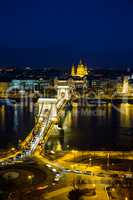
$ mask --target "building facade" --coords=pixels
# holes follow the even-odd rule
[[[83,64],[82,60],[80,60],[80,62],[77,67],[73,65],[72,64],[71,72],[71,76],[73,77],[77,77],[75,76],[82,78],[83,78],[83,77],[88,75],[88,70],[87,65]]]

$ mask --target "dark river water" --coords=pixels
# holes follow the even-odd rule
[[[80,149],[84,150],[91,149],[98,150],[103,149],[112,149],[117,150],[122,149],[124,150],[133,149],[133,105],[129,104],[121,104],[117,105],[107,104],[108,105],[103,105],[95,107],[81,108],[73,108],[72,112],[68,113],[63,126],[64,130],[64,145],[69,145],[71,149]]]
[[[35,108],[34,104],[26,105],[14,104],[13,106],[9,106],[1,105],[0,108],[0,149],[7,148],[9,148],[13,146],[17,146],[20,139],[23,140],[32,128],[34,125],[34,112]]]
[[[81,108],[73,107],[72,111],[68,111],[68,112],[64,121],[63,127],[64,131],[64,136],[61,140],[57,137],[57,143],[62,145],[62,148],[79,149],[85,150],[90,149],[94,150],[107,149],[117,150],[121,149],[126,150],[133,149],[133,105],[124,103],[126,104],[122,104],[114,105],[110,104],[98,106],[91,106],[87,108]],[[11,147],[13,145],[17,145],[19,139],[24,139],[34,125],[34,120],[35,106],[32,104],[24,106],[14,105],[14,107],[0,106],[0,149]]]

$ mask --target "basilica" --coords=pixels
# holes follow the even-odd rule
[[[88,70],[86,65],[84,64],[83,63],[81,59],[80,62],[77,67],[73,65],[72,64],[71,72],[71,76],[74,77],[76,76],[82,78],[87,75],[88,75]]]

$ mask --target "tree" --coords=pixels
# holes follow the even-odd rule
[[[79,189],[75,189],[75,190],[70,191],[68,195],[68,198],[71,200],[79,200],[82,195],[81,191]]]

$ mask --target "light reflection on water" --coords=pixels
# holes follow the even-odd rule
[[[121,110],[123,111],[123,114],[120,115],[120,119],[121,127],[129,127],[129,128],[133,126],[132,120],[133,116],[133,105],[127,103],[125,104],[121,104],[120,109]]]
[[[67,114],[64,124],[64,141],[65,145],[69,145],[71,148],[78,149],[96,149],[94,150],[103,149],[116,149],[114,150],[125,149],[123,150],[133,149],[133,105],[129,104],[125,103],[127,104],[121,103],[123,104],[119,104],[115,105],[115,107],[111,104],[103,105],[95,107],[81,108],[74,107],[72,111],[71,112]]]
[[[3,105],[0,106],[0,149],[7,148],[11,146],[17,146],[19,138],[20,139],[24,139],[34,125],[34,104],[27,105],[15,104],[13,106],[9,106]]]
[[[0,112],[1,126],[2,130],[6,129],[5,128],[5,110],[4,106],[1,106],[0,108]]]
[[[85,108],[81,108],[73,107],[72,111],[68,111],[68,112],[63,125],[64,133],[64,139],[61,138],[62,141],[58,141],[61,139],[57,138],[57,144],[63,144],[62,148],[66,148],[66,146],[70,146],[71,149],[96,149],[94,150],[103,149],[133,149],[133,105],[125,103],[127,104],[121,104],[115,105],[115,107],[110,104]],[[0,148],[6,148],[12,144],[17,145],[19,139],[25,138],[28,133],[34,125],[34,119],[35,105],[33,104],[23,106],[18,104],[13,106],[15,107],[0,106]],[[54,138],[50,138],[51,142]]]

